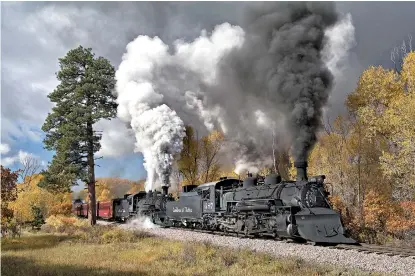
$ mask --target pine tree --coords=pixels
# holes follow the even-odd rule
[[[91,225],[96,224],[95,172],[94,174],[95,160],[94,154],[100,149],[100,136],[93,128],[94,123],[101,119],[109,119],[116,116],[116,106],[115,97],[112,93],[115,85],[115,70],[108,60],[102,57],[95,58],[92,49],[80,47],[70,50],[65,57],[59,59],[60,69],[56,78],[61,82],[54,91],[48,95],[49,99],[57,104],[48,115],[42,129],[47,134],[44,140],[45,148],[56,152],[46,172],[44,172],[45,178],[41,185],[42,186],[60,190],[67,190],[79,180],[88,184],[88,194],[90,199],[89,218]]]
[[[41,226],[45,223],[44,216],[43,216],[41,208],[38,207],[33,205],[31,208],[34,219],[33,220],[31,223],[32,227],[32,229],[40,229]]]

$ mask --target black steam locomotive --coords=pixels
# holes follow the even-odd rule
[[[353,244],[357,242],[346,236],[339,213],[333,210],[327,198],[328,194],[324,185],[324,175],[307,178],[306,168],[307,162],[296,162],[297,174],[297,181],[282,181],[278,175],[272,174],[262,178],[249,176],[243,181],[236,179],[222,178],[218,181],[207,183],[197,186],[187,186],[176,201],[168,193],[168,187],[164,186],[161,192],[142,192],[132,195],[126,195],[124,199],[128,202],[130,217],[139,214],[150,217],[155,224],[166,227],[181,227],[237,233],[246,236],[256,235],[310,242],[329,244]]]

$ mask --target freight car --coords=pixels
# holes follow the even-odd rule
[[[129,205],[127,200],[122,198],[118,198],[108,201],[98,201],[96,205],[97,218],[108,220],[121,221],[126,221],[130,216],[129,209]],[[80,200],[75,200],[73,204],[72,213],[79,217],[83,217],[88,218],[88,210],[89,208],[87,203],[84,203]]]

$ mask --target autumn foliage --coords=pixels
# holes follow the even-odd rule
[[[122,198],[126,194],[132,194],[144,190],[144,180],[133,181],[133,180],[126,179],[114,177],[107,177],[103,178],[97,178],[96,181],[97,186],[96,187],[97,201],[105,201],[109,200],[113,198]]]
[[[17,180],[19,176],[19,171],[12,172],[10,169],[1,166],[1,222],[3,226],[10,221],[13,217],[13,210],[9,207],[10,203],[11,203],[17,199]]]
[[[362,73],[356,88],[346,99],[347,115],[338,117],[333,123],[326,122],[325,131],[320,133],[318,142],[309,157],[310,173],[325,174],[332,190],[334,195],[331,199],[333,206],[341,212],[343,220],[349,229],[353,229],[356,237],[364,241],[380,242],[387,237],[413,239],[415,232],[415,88],[415,51],[407,54],[403,61],[402,71],[398,72],[380,67],[370,67]]]
[[[122,198],[126,194],[133,194],[144,190],[144,186],[145,180],[143,179],[137,181],[115,177],[101,177],[96,179],[96,189],[97,201],[106,201],[110,200],[114,198]],[[72,194],[74,199],[80,199],[88,201],[87,195],[87,191],[84,189],[76,193]]]
[[[61,214],[67,215],[71,213],[72,202],[70,193],[53,193],[45,189],[37,186],[44,176],[40,174],[32,175],[30,181],[25,181],[21,184],[18,184],[18,195],[16,200],[10,205],[14,212],[15,217],[19,218],[22,222],[28,222],[34,220],[34,215],[32,211],[32,206],[39,207],[42,213],[45,217],[52,215]]]

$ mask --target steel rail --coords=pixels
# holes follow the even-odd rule
[[[310,243],[301,243],[293,241],[288,239],[284,239],[272,238],[274,240],[285,243],[291,243],[303,245],[314,246],[319,246],[332,249],[343,250],[353,250],[364,253],[368,254],[372,253],[381,255],[396,256],[407,257],[415,259],[415,248],[403,248],[382,246],[374,245],[370,244],[362,243],[358,245],[348,245],[344,244],[334,245],[330,245]],[[197,232],[215,235],[224,236],[230,236],[242,238],[257,239],[271,239],[271,235],[253,236],[255,235],[245,235],[240,233],[226,232],[206,230],[196,229],[190,228],[172,227],[168,228],[193,232]]]
[[[338,244],[340,245],[324,245],[312,243],[300,243],[287,239],[280,239],[276,238],[271,235],[262,235],[258,236],[250,235],[246,235],[242,233],[229,232],[225,232],[212,230],[207,230],[191,228],[179,227],[170,227],[162,226],[162,228],[168,229],[185,230],[183,231],[196,232],[221,236],[229,236],[243,238],[263,240],[275,240],[284,243],[291,243],[303,245],[314,246],[320,246],[331,249],[344,250],[354,250],[362,253],[371,254],[406,257],[415,259],[415,248],[403,247],[392,247],[377,245],[362,243],[358,245]],[[121,223],[107,221],[108,225],[120,224]]]

